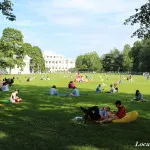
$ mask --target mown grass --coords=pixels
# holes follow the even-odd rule
[[[119,75],[109,75],[110,79],[107,80],[107,75],[103,74],[86,74],[94,79],[86,83],[75,83],[76,85],[83,94],[87,93],[88,95],[77,97],[62,97],[50,96],[46,94],[51,86],[55,84],[57,87],[60,93],[65,93],[67,94],[71,92],[67,87],[69,81],[74,79],[74,75],[71,76],[66,74],[49,74],[50,81],[46,81],[40,80],[42,75],[35,75],[36,79],[30,82],[26,82],[27,75],[21,75],[18,80],[15,80],[15,84],[11,87],[9,92],[0,92],[0,103],[3,103],[3,100],[8,100],[11,92],[16,88],[20,90],[19,96],[23,98],[24,102],[17,105],[9,104],[4,104],[4,107],[0,107],[0,150],[51,150],[64,149],[69,150],[73,149],[78,150],[124,150],[149,149],[150,147],[135,147],[136,141],[147,143],[150,142],[150,132],[149,127],[150,121],[150,81],[147,81],[143,76],[133,76],[133,82],[128,82],[124,79],[124,84],[119,84],[119,93],[113,94],[104,93],[109,90],[109,85],[115,82],[119,79]],[[114,102],[119,99],[126,107],[128,112],[135,110],[139,112],[139,119],[135,122],[124,124],[116,124],[112,123],[101,125],[90,123],[85,124],[81,122],[73,121],[74,116],[82,116],[82,112],[80,111],[79,106],[91,106],[95,105],[102,106],[106,105],[110,106],[112,110],[116,110]],[[145,99],[149,100],[148,102],[132,102],[131,99],[134,95],[136,89],[139,89],[143,94]],[[100,94],[96,93],[94,88],[103,81],[108,86],[104,87],[104,92]]]

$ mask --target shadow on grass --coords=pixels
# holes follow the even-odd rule
[[[74,97],[60,97],[47,95],[49,88],[48,86],[22,86],[16,85],[10,89],[12,90],[18,87],[20,90],[20,95],[24,100],[24,102],[17,105],[9,104],[5,104],[2,110],[1,107],[0,114],[0,150],[29,149],[35,150],[68,149],[94,149],[121,150],[138,149],[135,147],[136,141],[143,142],[150,142],[150,132],[149,128],[150,120],[149,121],[150,113],[150,102],[141,103],[135,102],[131,102],[132,95],[128,95],[124,93],[110,94],[104,93],[98,94],[92,91],[87,91],[87,92],[83,89],[81,89],[81,93],[88,93],[88,96]],[[110,106],[115,111],[114,103],[116,99],[120,99],[127,108],[128,112],[134,110],[138,111],[140,116],[137,121],[132,123],[126,124],[107,124],[101,125],[90,123],[85,124],[80,122],[75,121],[72,119],[76,116],[81,116],[82,112],[80,111],[79,106],[90,106],[97,105],[102,106],[106,105]],[[1,96],[0,100],[9,99],[10,92],[1,93],[0,92]],[[71,90],[64,88],[58,88],[60,93],[70,93]],[[145,97],[149,98],[150,96],[148,95]]]

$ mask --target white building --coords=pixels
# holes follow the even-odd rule
[[[27,56],[25,56],[23,61],[24,61],[25,65],[22,70],[19,66],[18,68],[16,64],[15,66],[12,70],[11,68],[11,74],[30,74],[30,62],[31,58],[30,57],[26,55]],[[6,69],[9,74],[9,68]]]
[[[43,54],[44,59],[45,61],[45,65],[47,69],[48,67],[49,72],[55,72],[68,71],[68,69],[76,67],[75,66],[75,60],[71,59],[67,59],[62,56],[64,55],[59,55],[51,51],[49,52],[47,52]]]

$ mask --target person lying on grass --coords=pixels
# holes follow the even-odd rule
[[[59,95],[58,90],[57,92],[56,87],[57,86],[53,85],[49,92],[50,95],[56,95],[54,96]]]
[[[99,121],[104,119],[108,118],[109,114],[111,114],[110,109],[108,106],[104,106],[103,108],[99,108],[98,106],[94,106],[86,108],[81,106],[80,105],[80,109],[84,112],[84,117],[83,117],[86,122],[87,120],[95,122],[99,120]]]
[[[110,122],[113,120],[119,119],[123,118],[126,114],[126,109],[122,104],[121,106],[121,101],[119,100],[118,99],[115,103],[115,104],[118,109],[119,110],[115,113],[109,114],[107,118],[103,120],[99,121],[96,122],[101,124],[103,123]]]
[[[79,89],[78,91],[77,87],[73,87],[73,90],[71,94],[70,92],[70,96],[80,96]]]
[[[19,92],[19,90],[15,90],[12,94],[11,93],[10,100],[12,103],[21,102],[23,101],[20,97],[16,96]]]

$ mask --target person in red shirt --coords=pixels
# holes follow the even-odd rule
[[[115,113],[109,114],[108,118],[105,119],[101,121],[97,121],[97,123],[102,123],[100,124],[107,122],[111,122],[113,120],[119,119],[123,118],[126,114],[126,109],[122,104],[121,106],[121,101],[119,100],[118,99],[115,103],[115,104],[118,109],[119,110]]]

